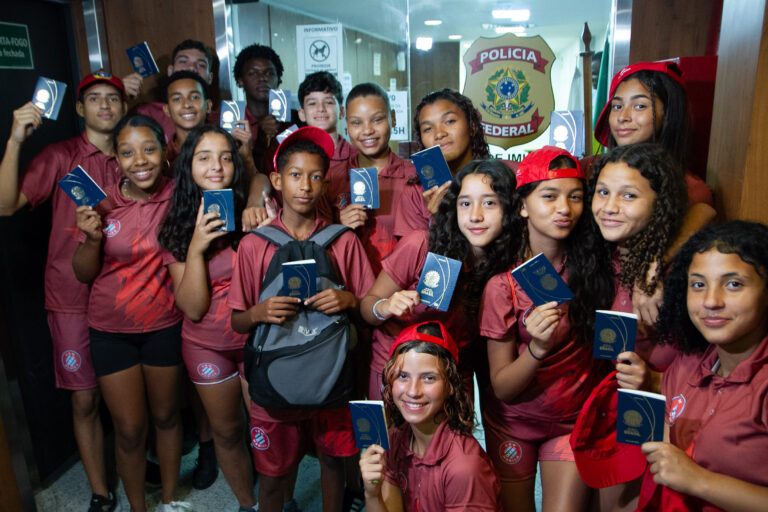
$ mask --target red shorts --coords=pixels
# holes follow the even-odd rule
[[[205,347],[183,338],[182,345],[182,356],[191,381],[199,385],[209,385],[221,383],[243,374],[243,349],[217,350]]]
[[[484,426],[487,452],[498,473],[500,482],[515,482],[527,480],[535,477],[537,469],[537,461],[575,461],[570,445],[570,434],[573,429],[573,423],[564,423],[527,419],[508,420],[501,426],[484,415]]]
[[[312,411],[306,410],[286,411],[285,418],[291,421],[284,421],[276,417],[271,421],[264,421],[270,416],[270,412],[252,402],[250,418],[250,436],[255,469],[261,474],[272,477],[279,477],[287,474],[298,465],[304,455],[314,447],[326,455],[337,457],[348,457],[357,453],[350,413],[347,406],[326,410]]]
[[[99,386],[97,381],[91,357],[87,313],[69,313],[48,311],[47,319],[52,340],[56,388],[75,390],[93,389]]]

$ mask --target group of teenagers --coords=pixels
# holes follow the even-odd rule
[[[741,220],[710,227],[712,194],[700,178],[685,170],[688,126],[684,77],[674,63],[636,63],[618,72],[594,133],[607,152],[580,160],[560,148],[545,146],[516,163],[490,158],[477,111],[467,97],[445,88],[426,95],[414,110],[413,139],[418,149],[439,146],[453,176],[449,183],[424,191],[412,164],[390,150],[390,132],[395,122],[386,91],[372,83],[358,84],[343,99],[340,83],[329,73],[310,74],[298,88],[300,128],[278,143],[275,136],[286,127],[268,114],[268,91],[279,86],[284,66],[271,48],[253,44],[238,55],[233,76],[246,95],[246,118],[230,133],[219,127],[209,99],[211,54],[201,42],[185,41],[174,50],[162,102],[140,106],[125,116],[127,96],[142,86],[137,74],[122,80],[102,72],[86,76],[77,89],[76,109],[86,124],[82,136],[47,147],[19,176],[19,150],[24,140],[42,124],[41,112],[31,102],[17,109],[0,170],[0,206],[5,214],[52,199],[53,215],[46,276],[46,307],[53,341],[57,386],[71,390],[76,436],[93,495],[90,511],[114,510],[115,500],[104,475],[98,405],[102,396],[114,423],[117,467],[132,511],[145,511],[146,434],[153,427],[162,482],[160,510],[173,510],[181,456],[180,396],[182,363],[207,413],[218,463],[242,510],[296,510],[293,492],[300,460],[308,453],[320,460],[323,510],[495,510],[534,510],[535,476],[540,470],[543,510],[766,510],[768,473],[761,471],[768,445],[768,226]],[[301,307],[331,315],[346,310],[358,330],[358,347],[348,354],[359,372],[354,397],[385,401],[390,450],[374,445],[359,453],[348,407],[325,409],[267,409],[252,402],[243,375],[243,346],[257,325],[288,323]],[[349,227],[327,248],[342,287],[325,289],[305,300],[284,296],[261,297],[264,277],[278,247],[250,230],[271,224],[296,240],[305,240],[332,222]],[[665,441],[644,444],[628,455],[610,436],[571,435],[585,415],[605,424],[616,419],[588,407],[608,388],[608,405],[617,387],[660,392],[667,397]],[[596,309],[638,313],[637,346],[613,363],[592,358]],[[542,252],[574,293],[571,301],[535,306],[509,271]],[[449,309],[445,312],[422,305],[416,288],[428,251],[463,262]],[[55,182],[80,164],[109,196],[97,207],[76,207]],[[370,210],[350,200],[349,168],[377,168],[381,207]],[[203,190],[233,189],[236,229],[225,233],[220,215],[202,210]],[[484,427],[486,450],[473,438],[477,409]],[[344,118],[349,141],[336,129]],[[252,467],[260,479],[257,504]]]

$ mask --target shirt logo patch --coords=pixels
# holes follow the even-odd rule
[[[255,427],[251,429],[251,446],[256,449],[263,451],[268,449],[270,445],[270,441],[265,431],[259,427]]]
[[[502,444],[499,449],[499,455],[502,460],[506,463],[512,465],[517,464],[521,460],[522,456],[522,448],[517,442],[513,441],[507,441]]]
[[[61,363],[64,369],[69,372],[76,372],[80,368],[82,363],[82,359],[79,353],[73,350],[67,350],[62,353],[61,359]]]
[[[220,370],[218,366],[213,363],[202,363],[197,366],[197,372],[200,377],[208,379],[211,379],[219,376]]]
[[[669,410],[668,415],[667,422],[670,426],[674,424],[676,420],[683,412],[685,408],[686,404],[686,398],[681,394],[674,397],[671,401]]]
[[[103,230],[104,235],[110,238],[118,234],[121,228],[121,225],[118,219],[106,219],[106,225]]]

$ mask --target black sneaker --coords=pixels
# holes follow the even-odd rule
[[[358,512],[363,510],[365,506],[365,496],[363,491],[355,491],[345,488],[344,492],[342,510],[344,512]]]
[[[109,498],[100,495],[94,494],[92,496],[89,507],[88,512],[113,512],[115,509],[117,504],[117,500],[114,494],[110,492],[109,494]]]
[[[218,476],[218,469],[213,440],[199,443],[199,448],[196,468],[194,470],[192,479],[193,487],[198,490],[204,490],[211,486],[216,480]]]

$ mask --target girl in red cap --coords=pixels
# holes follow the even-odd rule
[[[576,159],[566,151],[549,145],[528,155],[518,167],[512,231],[523,234],[508,249],[517,265],[542,252],[562,276],[575,296],[564,306],[551,302],[536,307],[507,271],[494,276],[485,287],[480,315],[480,334],[488,338],[488,354],[492,392],[486,397],[483,414],[488,452],[500,476],[504,510],[534,510],[534,488],[538,462],[542,470],[543,511],[583,510],[588,502],[589,490],[579,477],[569,443],[569,437],[582,404],[608,369],[591,355],[595,309],[608,309],[613,297],[613,279],[608,255],[599,249],[598,239],[591,229],[588,216],[582,216],[585,190],[584,177]]]
[[[392,345],[383,378],[386,413],[392,427],[389,432],[390,450],[386,451],[379,445],[373,444],[361,455],[360,466],[365,488],[366,508],[369,512],[412,510],[457,510],[502,511],[498,501],[499,485],[489,459],[472,435],[474,413],[471,401],[464,388],[457,367],[458,347],[440,322],[425,322],[404,329]]]

